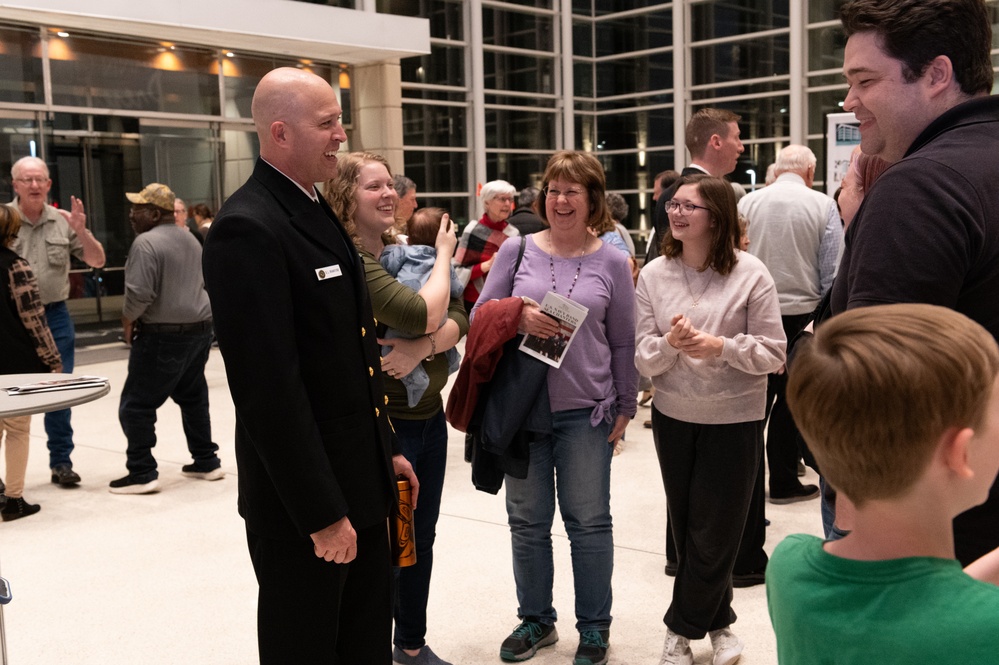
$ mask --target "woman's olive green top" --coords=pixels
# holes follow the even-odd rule
[[[408,336],[419,336],[425,333],[427,320],[427,304],[417,292],[399,282],[383,268],[370,252],[360,249],[378,333],[381,338],[388,326]],[[439,351],[432,361],[422,360],[422,365],[429,377],[430,383],[419,403],[412,408],[408,407],[406,389],[400,380],[383,375],[390,417],[405,420],[424,420],[433,416],[443,408],[441,393],[448,380],[448,362],[445,354]],[[458,325],[461,337],[467,334],[469,323],[467,314],[460,298],[451,298],[447,316]]]

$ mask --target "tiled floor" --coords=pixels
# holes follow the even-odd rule
[[[113,387],[110,396],[73,410],[77,449],[72,459],[84,482],[78,489],[60,489],[49,482],[41,416],[35,416],[25,497],[43,508],[37,516],[0,525],[0,573],[11,582],[14,598],[5,610],[8,658],[11,665],[245,664],[255,662],[255,582],[245,546],[243,524],[236,512],[236,484],[233,445],[234,418],[220,355],[214,350],[207,367],[214,433],[228,478],[215,483],[182,478],[179,467],[188,461],[177,408],[171,403],[160,410],[156,455],[160,465],[162,492],[142,497],[108,494],[107,483],[124,474],[125,440],[117,420],[117,404],[127,365],[119,345],[82,351],[78,362],[97,361],[76,371],[108,376]],[[518,621],[503,498],[474,491],[463,456],[463,435],[452,432],[430,603],[428,643],[454,665],[499,664],[498,646]],[[615,523],[614,622],[612,628],[610,662],[620,665],[657,664],[664,634],[662,619],[671,591],[671,579],[664,576],[665,501],[650,431],[641,427],[650,410],[645,406],[629,429],[627,449],[612,462],[612,507]],[[762,586],[735,591],[736,633],[747,643],[742,662],[747,665],[776,664],[775,646]],[[561,642],[532,659],[540,665],[570,663],[578,640],[573,627],[572,581],[567,540],[557,524],[555,596]],[[820,533],[817,500],[788,506],[769,506],[768,551],[788,532]],[[710,644],[706,640],[693,645],[698,664],[711,663]]]

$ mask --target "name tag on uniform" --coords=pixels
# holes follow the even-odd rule
[[[338,264],[334,264],[326,267],[316,269],[316,273],[317,279],[321,281],[342,275],[342,270]]]

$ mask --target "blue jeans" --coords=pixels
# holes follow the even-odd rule
[[[198,471],[211,471],[221,464],[216,454],[219,447],[211,441],[208,389],[203,370],[209,355],[212,333],[181,334],[140,332],[133,342],[129,358],[128,375],[123,387],[119,408],[119,420],[128,442],[126,464],[130,476],[138,482],[148,482],[158,477],[157,465],[151,451],[156,442],[155,426],[157,409],[170,397],[181,409],[183,427],[188,447]]]
[[[403,455],[412,465],[420,483],[417,507],[414,513],[414,534],[416,546],[416,564],[398,569],[397,595],[394,614],[395,620],[394,644],[402,649],[419,649],[424,645],[427,626],[427,606],[433,562],[433,552],[447,460],[447,428],[443,409],[427,420],[411,420],[393,419],[393,424]]]
[[[518,616],[522,619],[529,618],[551,625],[558,619],[553,604],[554,567],[551,534],[557,493],[559,507],[570,543],[575,597],[576,628],[580,631],[609,629],[611,621],[613,553],[612,519],[610,512],[610,470],[613,446],[606,441],[612,426],[604,421],[596,427],[590,426],[590,408],[555,412],[552,416],[552,434],[548,438],[531,444],[528,476],[525,480],[506,476],[506,502],[512,541],[513,565],[519,605]]]
[[[65,464],[72,466],[70,455],[74,448],[70,408],[57,411],[49,412],[44,415],[44,425],[48,439],[47,444],[50,455],[50,468]],[[75,356],[75,329],[66,304],[62,301],[45,305],[46,319],[61,357],[64,373],[74,372]]]

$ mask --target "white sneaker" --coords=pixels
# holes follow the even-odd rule
[[[714,654],[713,655],[712,665],[732,665],[740,659],[744,646],[743,642],[739,638],[733,634],[729,628],[725,628],[709,632]]]
[[[667,635],[665,639],[663,653],[659,665],[694,665],[694,660],[688,638],[679,635],[667,628]]]

